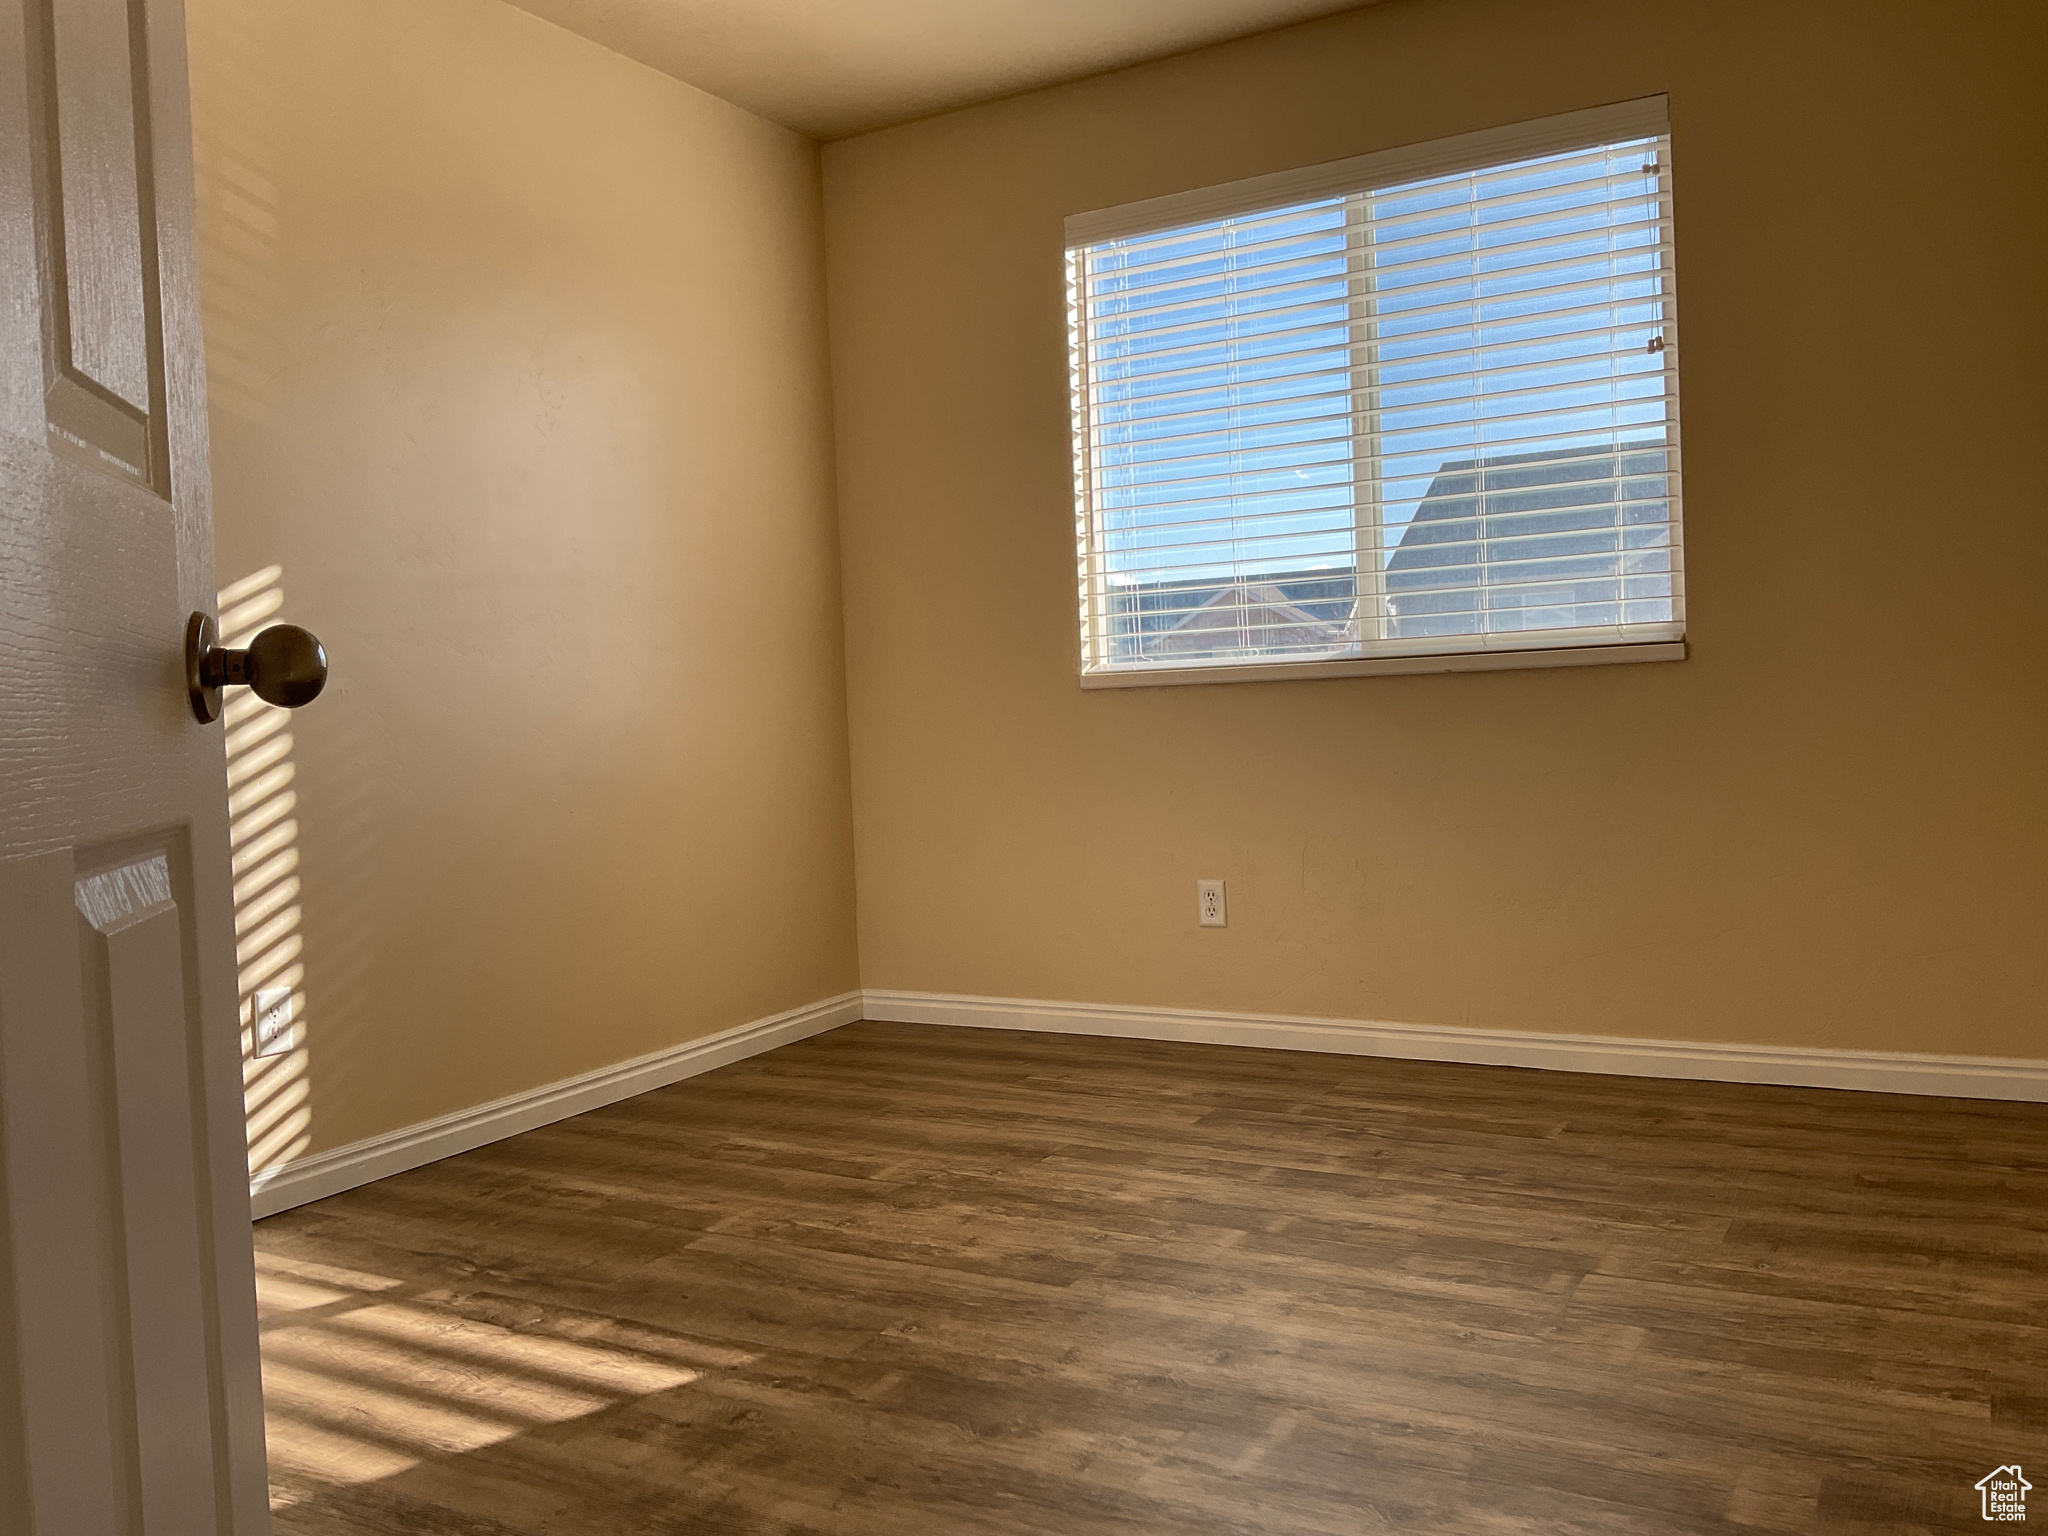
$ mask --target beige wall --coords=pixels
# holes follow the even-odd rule
[[[237,787],[295,823],[298,891],[251,946],[301,987],[307,1050],[258,1084],[263,1158],[322,1150],[839,993],[856,985],[843,684],[823,332],[817,150],[804,139],[492,0],[190,0],[220,579],[281,567],[282,613],[322,635],[335,668],[329,693],[265,744],[238,759],[260,773]]]
[[[1397,0],[1329,21],[832,145],[825,154],[831,316],[851,701],[863,980],[874,987],[1749,1042],[2044,1056],[2048,987],[2043,666],[2048,646],[2048,517],[2042,490],[2048,12],[2034,0],[1941,5],[1864,0]],[[1661,91],[1675,125],[1693,655],[1671,665],[1094,692],[1079,691],[1060,277],[1061,221],[1067,213]],[[1194,880],[1230,880],[1231,927],[1194,926]]]

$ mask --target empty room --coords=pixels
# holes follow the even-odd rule
[[[0,0],[0,1531],[27,1536],[1903,1536],[2047,1521],[2048,1143],[2048,285],[2048,6],[2013,0]]]

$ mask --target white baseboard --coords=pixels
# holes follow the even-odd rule
[[[868,989],[862,995],[866,1019],[1206,1043],[1608,1074],[2048,1103],[2048,1060],[1709,1043],[1094,1004]]]
[[[510,1136],[643,1093],[857,1020],[862,1016],[862,995],[855,991],[730,1029],[675,1047],[261,1171],[250,1180],[253,1215],[260,1218]]]
[[[1708,1043],[1081,1003],[871,989],[851,992],[617,1065],[262,1171],[251,1180],[253,1214],[260,1218],[690,1077],[860,1019],[1231,1045],[1606,1074],[2048,1103],[2048,1060]]]

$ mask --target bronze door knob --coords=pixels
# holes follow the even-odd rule
[[[312,633],[293,625],[274,625],[260,632],[245,649],[220,648],[214,619],[203,613],[194,613],[188,622],[186,642],[187,681],[194,715],[204,724],[220,717],[222,687],[244,684],[265,701],[286,708],[299,708],[319,696],[329,675],[325,649]]]

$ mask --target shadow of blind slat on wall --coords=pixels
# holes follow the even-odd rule
[[[267,704],[244,687],[226,689],[224,716],[246,1125],[252,1174],[288,1162],[310,1145],[309,1083],[297,807],[290,711]],[[217,594],[223,645],[243,646],[280,615],[285,603],[281,567],[269,566],[231,583]],[[283,1008],[291,1027],[269,1042],[259,1038],[259,1018],[266,998]]]

